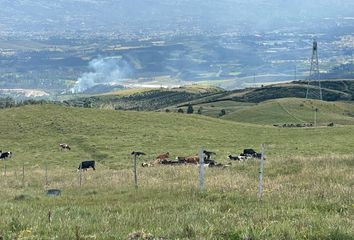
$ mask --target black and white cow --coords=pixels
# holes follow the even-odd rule
[[[71,148],[68,144],[62,143],[60,144],[59,145],[59,146],[61,150],[65,150],[66,149],[71,150]]]
[[[85,170],[85,171],[89,168],[93,168],[91,169],[95,170],[95,161],[84,161],[80,163],[78,170]]]
[[[11,158],[12,154],[12,152],[8,151],[10,152],[4,152],[0,151],[0,159],[2,159]]]
[[[205,155],[205,159],[203,160],[210,160],[211,155],[216,155],[216,153],[211,151],[204,150],[203,152]]]
[[[245,149],[244,148],[243,153],[246,157],[247,155],[254,156],[257,152],[255,150],[251,149]]]
[[[240,156],[235,156],[229,155],[228,157],[230,160],[241,161],[241,160]],[[241,155],[241,157],[242,157],[242,156]]]

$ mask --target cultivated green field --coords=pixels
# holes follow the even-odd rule
[[[202,116],[170,113],[136,112],[71,108],[53,105],[39,105],[0,110],[0,150],[14,152],[14,157],[6,161],[6,176],[3,168],[0,179],[1,189],[0,202],[0,235],[5,239],[139,239],[195,239],[354,239],[354,200],[353,196],[354,182],[354,150],[353,146],[354,126],[348,125],[301,129],[279,128],[246,123],[241,123]],[[157,166],[150,168],[138,168],[139,189],[134,189],[130,153],[133,149],[148,153],[139,161],[151,161],[161,152],[170,152],[172,157],[196,154],[201,147],[217,152],[215,160],[228,164],[227,155],[240,153],[243,148],[254,148],[258,150],[261,143],[265,143],[267,158],[265,165],[264,190],[263,202],[257,199],[258,171],[258,161],[233,162],[230,167],[218,169],[206,169],[205,194],[198,193],[198,166]],[[88,159],[97,160],[97,170],[84,172],[81,188],[79,184],[79,175],[76,171],[80,161]],[[64,193],[58,197],[45,196],[46,188],[60,188]],[[63,142],[70,144],[72,151],[60,151],[58,145]]]

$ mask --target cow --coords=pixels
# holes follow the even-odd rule
[[[198,164],[199,162],[199,156],[189,156],[184,158],[185,163],[194,164]]]
[[[257,153],[255,150],[251,149],[245,149],[244,148],[243,153],[245,156],[250,155],[252,156]]]
[[[89,168],[93,168],[91,169],[95,170],[95,161],[84,161],[80,163],[78,170],[85,170],[85,171]]]
[[[205,160],[210,160],[211,155],[216,155],[216,153],[214,152],[209,151],[205,150],[203,152],[205,155]]]
[[[172,165],[179,164],[181,163],[177,160],[169,160],[165,159],[163,160],[159,163],[166,165]]]
[[[0,159],[2,159],[11,158],[12,156],[12,152],[4,152],[0,151]]]
[[[214,161],[210,163],[209,163],[208,167],[212,168],[216,167],[217,168],[223,168],[230,167],[232,164],[231,163],[227,164],[218,163]]]
[[[154,165],[155,164],[144,162],[140,165],[143,167],[153,167]]]
[[[212,168],[215,167],[224,167],[224,165],[220,163],[212,162],[210,163],[209,163],[208,167]]]
[[[168,152],[158,155],[156,159],[162,160],[170,158],[169,157],[169,152]]]
[[[66,149],[71,150],[70,146],[68,144],[62,143],[60,144],[59,145],[59,146],[61,150],[65,150]]]
[[[184,163],[188,164],[186,163],[193,164],[198,164],[200,159],[198,155],[194,155],[196,156],[180,157],[176,157],[176,161],[177,159],[179,163]],[[209,159],[211,158],[206,156],[204,159],[204,163],[207,164],[211,163],[209,162],[214,162],[214,161]]]
[[[230,160],[241,161],[241,160],[243,156],[235,156],[229,155],[228,157]]]

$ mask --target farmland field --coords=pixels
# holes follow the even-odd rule
[[[200,116],[171,113],[120,111],[74,108],[46,104],[0,110],[0,150],[14,152],[12,159],[2,161],[0,207],[0,235],[5,239],[140,239],[172,239],[354,239],[354,150],[353,145],[354,127],[348,120],[345,125],[336,125],[332,127],[304,128],[280,128]],[[259,163],[254,158],[243,162],[232,162],[232,166],[216,169],[206,168],[205,193],[198,193],[198,167],[194,165],[172,166],[157,166],[149,168],[138,167],[139,189],[134,189],[130,153],[135,150],[148,153],[139,160],[149,162],[162,152],[170,152],[171,157],[193,155],[202,147],[216,152],[215,160],[225,164],[229,162],[226,156],[238,154],[245,148],[259,149],[263,142],[266,147],[266,153],[263,200],[259,201],[257,195]],[[98,161],[96,171],[89,170],[82,173],[82,187],[79,183],[80,175],[76,170],[80,162],[87,159]],[[47,196],[44,191],[49,188],[60,188],[63,195],[56,197]],[[70,144],[72,151],[61,151],[57,145],[64,142]]]

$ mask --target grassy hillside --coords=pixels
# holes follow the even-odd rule
[[[313,154],[314,146],[317,152],[328,153],[339,151],[350,146],[345,140],[341,141],[343,134],[350,134],[353,128],[324,128],[299,130],[295,129],[285,129],[281,130],[270,127],[264,127],[255,125],[243,124],[195,115],[178,114],[172,113],[135,112],[72,108],[50,105],[37,105],[1,110],[0,119],[0,132],[6,132],[9,128],[12,132],[0,140],[2,150],[11,149],[15,154],[17,161],[22,161],[40,163],[46,161],[54,162],[66,167],[78,165],[70,159],[82,159],[91,158],[102,161],[110,167],[127,166],[130,158],[129,153],[133,150],[141,149],[149,154],[146,158],[153,159],[157,153],[168,151],[174,156],[191,154],[196,153],[201,146],[214,150],[218,153],[217,157],[221,160],[231,152],[239,152],[246,147],[258,148],[261,143],[268,143],[270,149],[269,154],[280,154],[299,151],[287,148],[283,138],[289,138],[293,144],[297,146],[303,154]],[[63,142],[70,144],[74,150],[70,152],[59,152],[58,144]],[[325,141],[324,136],[336,133],[339,141],[338,145],[332,140]],[[321,145],[313,145],[314,140],[322,143]],[[311,139],[307,138],[311,135]]]
[[[294,98],[284,98],[282,99],[271,100],[254,105],[242,108],[235,111],[229,111],[229,114],[223,116],[224,119],[233,120],[233,121],[260,124],[266,124],[270,125],[277,124],[291,124],[314,123],[315,109],[318,109],[317,116],[317,123],[320,125],[326,125],[332,122],[336,124],[348,125],[354,125],[354,104],[350,102],[329,102],[314,100],[310,100]]]
[[[307,90],[308,84],[306,81],[293,81],[295,82],[276,84],[272,85],[264,86],[260,88],[253,88],[241,90],[230,91],[229,94],[223,97],[225,99],[231,99],[235,101],[250,102],[260,102],[273,99],[284,98],[289,98],[293,97],[298,98],[305,98]],[[350,101],[354,99],[354,80],[342,80],[325,80],[321,81],[323,100],[328,101],[344,101],[342,100]],[[319,99],[319,95],[318,82],[310,82],[309,98]]]
[[[87,107],[105,108],[127,110],[154,111],[163,108],[199,99],[203,99],[209,96],[218,95],[226,91],[219,88],[207,86],[192,85],[184,87],[168,89],[158,88],[160,89],[139,89],[123,90],[105,94],[90,96],[91,97],[86,96],[65,101],[65,104],[70,106]]]
[[[14,151],[14,157],[6,161],[6,177],[3,169],[0,181],[2,192],[0,199],[0,235],[6,239],[126,239],[130,232],[143,232],[165,239],[352,239],[354,231],[353,167],[354,151],[351,140],[354,135],[354,126],[336,126],[332,128],[294,129],[268,127],[194,115],[167,113],[101,110],[95,109],[71,108],[53,105],[37,105],[0,110],[0,149]],[[265,163],[264,196],[262,203],[257,200],[258,168],[259,163],[255,160],[239,163],[233,163],[231,167],[224,169],[206,169],[205,194],[198,193],[198,166],[158,166],[151,168],[138,168],[139,189],[133,189],[130,152],[138,149],[147,153],[140,161],[150,161],[159,153],[169,151],[173,158],[178,155],[188,155],[196,153],[201,146],[216,152],[216,161],[227,163],[226,155],[240,153],[243,148],[250,147],[258,150],[261,143],[266,143],[267,159]],[[81,160],[92,159],[98,162],[96,171],[83,172],[82,187],[79,186],[79,174],[75,171]],[[49,197],[44,194],[46,188],[59,188],[64,191],[61,197]],[[60,151],[57,145],[64,141],[72,147],[72,151]],[[25,178],[22,177],[22,166],[25,166]]]

